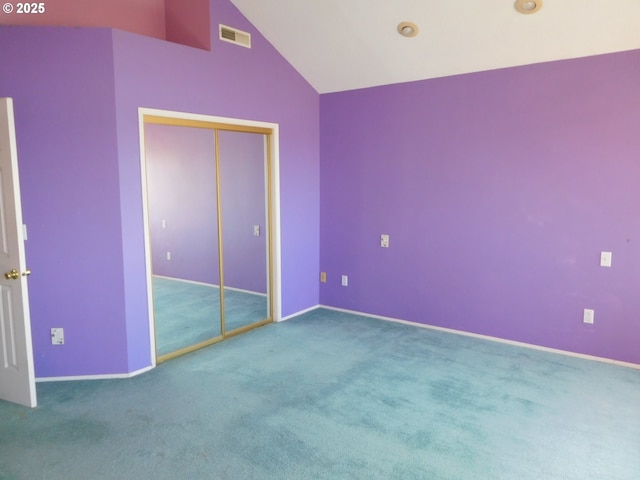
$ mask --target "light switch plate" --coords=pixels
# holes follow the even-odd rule
[[[584,309],[583,318],[583,323],[590,324],[594,324],[594,319],[595,313],[593,309]]]
[[[64,343],[64,329],[62,328],[51,328],[51,344],[54,345],[63,345]]]
[[[612,252],[606,252],[602,251],[601,254],[600,262],[600,266],[605,267],[611,267],[612,257]]]

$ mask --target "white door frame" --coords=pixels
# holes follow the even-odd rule
[[[272,243],[272,253],[271,284],[273,291],[271,296],[272,302],[273,321],[278,322],[282,320],[281,307],[281,258],[280,225],[279,141],[279,124],[273,123],[223,117],[140,107],[138,111],[139,125],[141,180],[143,203],[145,252],[150,343],[151,353],[151,366],[156,367],[155,325],[153,311],[151,252],[147,197],[145,140],[144,131],[144,116],[159,116],[174,119],[191,120],[232,125],[237,126],[265,128],[272,130],[270,158],[272,162],[271,181],[271,188],[272,196],[270,204],[272,211],[272,231],[271,235]]]
[[[6,400],[30,407],[37,405],[27,279],[26,259],[24,242],[26,235],[22,220],[22,215],[13,104],[12,98],[1,98],[0,112],[2,125],[0,133],[4,160],[0,168],[1,189],[0,228],[1,237],[0,248],[0,399]]]

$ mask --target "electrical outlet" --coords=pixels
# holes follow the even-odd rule
[[[380,246],[383,248],[388,248],[389,246],[389,235],[385,234],[382,234],[380,238]]]
[[[256,236],[260,236],[260,225],[254,225],[253,231],[253,235]]]
[[[64,329],[62,328],[51,328],[51,344],[54,345],[63,345],[64,343]]]
[[[166,252],[166,258],[169,262],[171,259],[171,252]]]
[[[320,275],[320,279],[321,283],[326,283],[327,281],[327,279],[326,272],[321,272]]]
[[[603,252],[605,251],[601,252],[600,266],[605,267],[611,267],[612,257],[612,252]]]
[[[593,309],[584,309],[583,318],[583,323],[588,324],[594,324],[594,317],[595,313]]]
[[[348,276],[346,275],[342,275],[341,280],[341,285],[345,287],[348,286]]]

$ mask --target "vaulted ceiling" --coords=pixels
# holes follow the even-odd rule
[[[333,92],[542,62],[636,49],[640,49],[640,0],[543,0],[542,8],[534,14],[521,14],[514,8],[515,0],[230,0],[319,93]],[[419,26],[419,34],[406,39],[396,31],[401,21],[411,21]]]

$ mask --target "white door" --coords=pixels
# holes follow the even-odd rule
[[[36,395],[28,301],[27,276],[30,272],[26,269],[20,196],[15,131],[13,112],[13,101],[9,98],[0,98],[0,399],[9,401],[32,407],[36,407]]]

